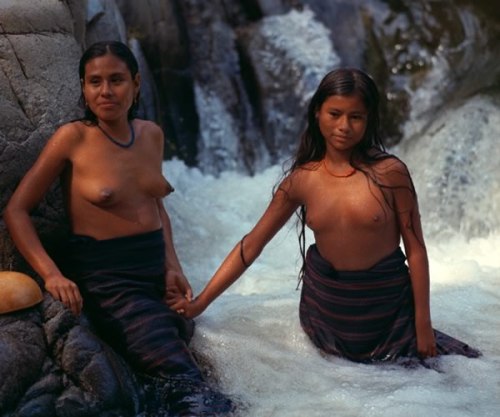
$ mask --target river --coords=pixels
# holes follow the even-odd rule
[[[500,410],[500,261],[498,254],[500,234],[491,232],[488,237],[468,239],[458,236],[448,239],[427,238],[431,275],[431,306],[434,327],[466,342],[482,351],[484,355],[476,360],[454,355],[437,359],[433,370],[420,367],[409,369],[396,365],[375,366],[354,363],[335,357],[325,357],[313,346],[300,327],[298,316],[299,293],[296,289],[300,261],[294,221],[290,221],[268,245],[258,259],[244,275],[197,319],[197,329],[191,347],[205,360],[211,364],[212,375],[219,381],[223,390],[241,399],[247,407],[240,415],[247,417],[377,417],[415,417],[428,416],[451,417],[496,417]],[[165,202],[172,218],[177,250],[195,292],[199,292],[228,252],[259,218],[270,199],[272,187],[280,177],[282,167],[274,166],[252,177],[228,171],[217,177],[202,174],[198,169],[186,167],[182,162],[175,160],[164,163],[165,174],[177,189]]]

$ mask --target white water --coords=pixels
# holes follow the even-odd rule
[[[498,417],[500,410],[500,234],[468,241],[459,237],[444,242],[427,240],[431,272],[431,301],[434,327],[479,348],[484,353],[480,359],[469,359],[459,356],[441,357],[438,361],[441,372],[422,368],[407,369],[392,365],[379,366],[356,364],[339,358],[322,356],[310,342],[300,327],[298,319],[299,291],[295,291],[297,273],[300,263],[294,223],[290,223],[271,242],[251,268],[197,320],[197,328],[192,347],[211,363],[224,391],[242,399],[249,407],[240,415],[251,417],[376,417],[419,417],[426,416],[449,417]],[[178,254],[195,292],[199,292],[228,252],[257,221],[269,201],[272,187],[280,177],[281,168],[276,166],[252,178],[236,173],[223,173],[220,178],[202,175],[197,169],[190,169],[177,160],[165,163],[165,174],[177,189],[165,202],[173,222],[174,236]]]

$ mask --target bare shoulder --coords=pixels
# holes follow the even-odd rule
[[[137,135],[141,137],[141,140],[154,143],[161,149],[163,149],[164,141],[164,136],[163,131],[159,125],[153,121],[141,119],[134,119],[134,124],[136,131]]]
[[[312,161],[294,169],[285,177],[280,186],[279,189],[286,192],[289,197],[293,200],[302,203],[305,197],[305,194],[315,180],[316,179],[319,166],[319,162]]]
[[[83,136],[86,128],[85,124],[81,121],[77,120],[79,121],[74,121],[66,123],[57,128],[52,138],[56,138],[60,140],[77,140]]]
[[[157,137],[161,137],[163,136],[163,132],[161,128],[158,124],[154,122],[149,120],[139,119],[134,119],[134,124],[137,130],[148,136]]]
[[[58,153],[69,155],[83,140],[85,136],[85,131],[88,127],[81,121],[73,121],[60,126],[55,131],[48,141],[45,148],[45,152]]]
[[[377,155],[378,159],[373,165],[374,174],[385,184],[391,186],[408,186],[411,182],[411,176],[408,167],[401,159],[394,155],[385,153]]]
[[[161,133],[161,127],[156,123],[152,121],[144,119],[134,119],[133,121],[135,126],[138,128],[142,129],[150,133],[158,132]]]

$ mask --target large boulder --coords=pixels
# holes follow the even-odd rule
[[[22,177],[32,164],[57,125],[76,117],[77,102],[80,93],[77,69],[81,48],[75,37],[81,37],[81,26],[74,23],[84,21],[83,11],[76,1],[74,8],[70,7],[73,3],[54,0],[44,0],[42,5],[28,1],[0,1],[0,49],[2,58],[0,62],[0,187],[0,211],[4,208],[8,199]],[[56,185],[47,196],[33,216],[42,238],[64,228],[64,214]],[[3,221],[0,221],[0,266],[6,269],[16,265],[15,251],[6,233]]]
[[[43,303],[39,306],[12,313],[0,315],[0,416],[5,417],[13,415],[27,417],[66,416],[70,417],[85,416],[137,416],[141,406],[141,390],[134,376],[125,362],[94,334],[83,316],[79,320],[58,301],[46,294]]]

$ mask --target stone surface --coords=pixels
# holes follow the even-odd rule
[[[52,0],[42,1],[43,5],[26,1],[0,1],[0,191],[0,212],[5,206],[8,199],[22,177],[35,160],[45,143],[58,125],[75,117],[79,93],[79,83],[76,74],[81,47],[76,41],[73,22],[84,22],[82,11],[76,3]],[[62,203],[56,184],[32,215],[42,238],[59,233],[66,225]],[[0,220],[0,269],[17,269],[19,259],[5,229],[4,223]]]
[[[78,416],[134,416],[139,413],[141,404],[141,391],[134,376],[124,361],[96,336],[91,331],[84,317],[77,318],[59,302],[46,294],[42,305],[15,313],[0,315],[0,410],[0,416]]]

